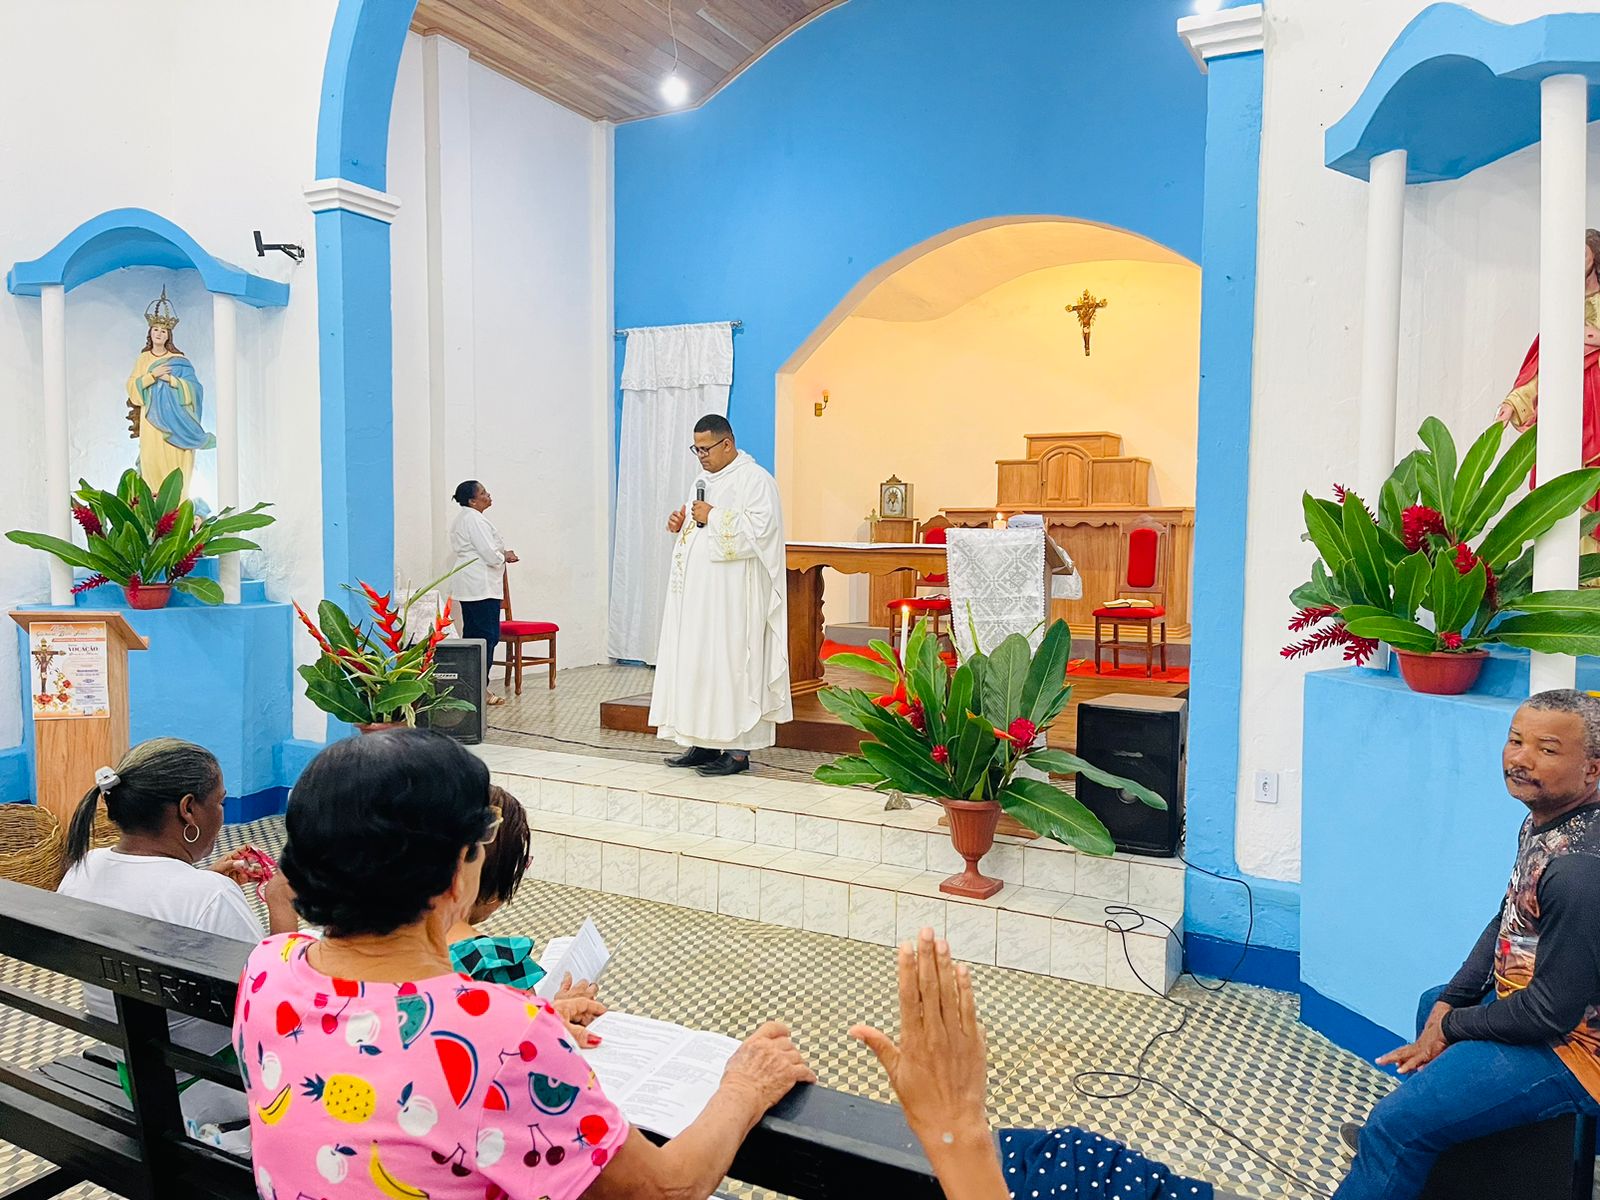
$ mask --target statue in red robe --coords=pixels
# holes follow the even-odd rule
[[[1600,231],[1588,229],[1586,235],[1584,359],[1582,381],[1583,420],[1582,463],[1585,467],[1600,465],[1600,269],[1596,266],[1600,251]],[[1517,377],[1513,389],[1499,408],[1497,419],[1523,432],[1536,423],[1539,385],[1539,342],[1536,336]],[[1587,503],[1587,509],[1600,512],[1600,492]],[[1583,549],[1589,553],[1600,548],[1585,537]],[[1535,476],[1530,476],[1530,487],[1535,481]]]

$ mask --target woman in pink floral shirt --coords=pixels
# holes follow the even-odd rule
[[[263,1200],[385,1197],[391,1200],[514,1200],[711,1195],[747,1131],[796,1083],[814,1079],[781,1025],[764,1026],[730,1061],[721,1088],[699,1120],[666,1147],[656,1147],[632,1130],[601,1089],[553,1008],[507,987],[477,983],[452,970],[447,934],[477,896],[484,846],[495,832],[484,763],[447,738],[409,729],[346,740],[319,754],[300,779],[290,800],[282,868],[302,917],[326,930],[320,941],[297,933],[268,939],[251,954],[241,983],[234,1035],[250,1102],[256,1182]]]

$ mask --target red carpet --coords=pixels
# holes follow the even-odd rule
[[[1118,670],[1112,670],[1108,655],[1103,661],[1103,670],[1098,674],[1098,678],[1135,679],[1149,679],[1144,664],[1125,665]],[[820,650],[823,662],[840,653],[852,653],[872,656],[873,652],[867,647],[839,643],[825,639]],[[1178,684],[1185,684],[1191,681],[1188,668],[1174,668],[1164,671],[1157,669],[1152,677],[1157,681]],[[1077,659],[1069,663],[1068,676],[1096,677],[1093,659]]]

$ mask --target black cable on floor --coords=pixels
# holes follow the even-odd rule
[[[1072,1075],[1072,1088],[1082,1097],[1105,1100],[1126,1098],[1134,1095],[1146,1084],[1156,1088],[1278,1173],[1325,1198],[1332,1194],[1299,1172],[1277,1161],[1272,1155],[1187,1098],[1176,1089],[1146,1073],[1146,1062],[1157,1043],[1184,1032],[1194,1011],[1189,1006],[1153,987],[1132,963],[1127,937],[1148,922],[1158,924],[1177,940],[1188,958],[1183,940],[1168,923],[1126,905],[1106,904],[1104,928],[1120,936],[1127,968],[1151,994],[1179,1008],[1181,1015],[1176,1025],[1153,1034],[1141,1048],[1131,1072],[1107,1071],[1083,1071]],[[1254,893],[1247,880],[1228,877],[1190,863],[1179,854],[1178,859],[1186,867],[1212,877],[1241,885],[1245,890],[1248,907],[1247,933],[1239,958],[1226,975],[1210,985],[1185,966],[1178,978],[1188,975],[1202,990],[1217,994],[1232,983],[1250,949],[1254,920]],[[1116,1090],[1097,1090],[1087,1082],[1096,1078],[1127,1084]],[[1118,919],[1127,917],[1135,918],[1131,926]]]

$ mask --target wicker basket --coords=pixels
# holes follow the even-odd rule
[[[10,803],[0,805],[0,877],[49,890],[55,890],[63,875],[65,844],[62,832],[53,814],[47,809],[32,803]]]

